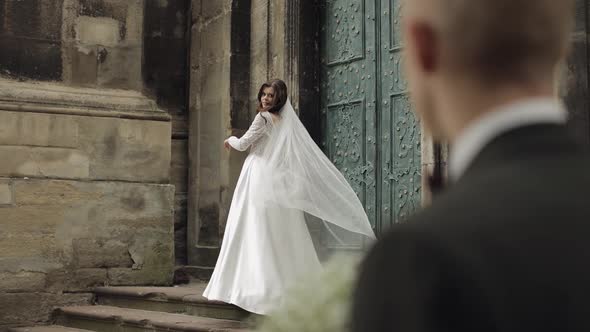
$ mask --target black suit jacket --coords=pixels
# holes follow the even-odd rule
[[[487,145],[460,179],[436,199],[433,205],[407,221],[397,225],[376,244],[364,261],[355,294],[353,310],[353,331],[358,332],[394,331],[398,332],[471,331],[475,332],[504,331],[524,332],[563,331],[590,331],[590,161],[561,125],[537,125],[525,127],[506,133]]]

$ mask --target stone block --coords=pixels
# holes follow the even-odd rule
[[[0,321],[3,324],[23,324],[41,322],[48,321],[52,312],[58,307],[80,305],[90,305],[92,298],[92,294],[87,293],[73,294],[56,294],[36,292],[29,292],[27,293],[0,293]]]
[[[45,288],[46,278],[46,274],[39,272],[35,272],[21,271],[17,273],[10,273],[4,272],[0,273],[0,292],[28,292],[43,291]]]
[[[0,176],[44,177],[68,178],[79,179],[85,179],[89,178],[90,162],[89,157],[82,152],[74,149],[52,148],[42,148],[23,146],[0,146],[0,158],[7,160],[0,165]]]
[[[114,286],[141,285],[170,286],[173,279],[173,272],[169,272],[168,268],[160,270],[139,270],[120,268],[113,268],[108,270],[108,275],[109,285]]]
[[[106,285],[108,282],[106,269],[98,268],[91,268],[87,269],[81,269],[71,270],[61,269],[52,271],[46,274],[45,292],[60,294],[64,292],[91,292],[96,287],[100,287]]]
[[[63,269],[63,265],[59,264],[60,263],[51,262],[47,259],[43,257],[22,257],[14,258],[6,257],[0,254],[0,273],[9,273],[16,274],[22,272],[30,272],[47,274],[53,271]]]
[[[97,84],[97,74],[98,62],[97,64],[98,49],[96,45],[92,45],[70,44],[64,51],[69,53],[68,56],[71,62],[70,66],[71,68],[71,75],[70,79],[72,84],[83,86],[93,86]]]
[[[65,289],[65,291],[70,292],[77,292],[84,291],[91,292],[94,288],[104,286],[108,283],[107,269],[93,268],[88,269],[79,269],[73,272],[67,282]]]
[[[4,324],[28,324],[48,320],[52,309],[51,303],[55,298],[53,294],[39,293],[0,293],[0,321]],[[22,309],[26,307],[26,311]]]
[[[108,279],[110,285],[168,285],[172,282],[174,265],[174,254],[173,233],[171,228],[169,233],[158,235],[146,228],[137,231],[141,234],[129,248],[129,253],[133,260],[134,264],[132,268],[114,268],[108,269]]]
[[[99,48],[99,54],[103,54],[102,57],[99,55],[100,60],[98,65],[97,82],[99,86],[108,88],[127,89],[131,89],[141,91],[143,87],[142,82],[142,46],[134,46],[132,47],[107,47]]]
[[[13,145],[47,147],[76,148],[78,144],[78,125],[73,117],[48,114],[0,111],[0,145]]]
[[[173,219],[174,191],[171,185],[149,185],[120,182],[88,182],[32,179],[28,180],[18,180],[14,179],[14,190],[17,200],[15,206],[0,208],[0,218],[2,225],[0,232],[0,257],[11,257],[15,260],[25,257],[35,257],[40,261],[53,261],[74,270],[78,267],[94,269],[105,267],[133,268],[142,273],[158,275],[153,279],[165,284],[162,275],[171,274],[173,265],[174,247]],[[52,284],[60,284],[60,277],[65,285],[70,277],[51,276]],[[29,268],[15,267],[8,272],[14,273],[22,270],[32,272]],[[85,270],[85,274],[91,274],[91,270]]]
[[[82,268],[97,267],[103,268],[110,267],[131,267],[133,262],[128,252],[128,248],[129,244],[123,242],[116,238],[100,238],[93,237],[89,238],[84,238],[74,239],[73,244],[74,262],[75,266]]]
[[[145,182],[168,183],[170,174],[171,146],[170,142],[171,132],[170,122],[129,120],[112,118],[86,118],[80,121],[80,132],[85,133],[80,139],[81,150],[91,152],[90,177],[94,179],[107,179]]]
[[[103,17],[80,16],[76,19],[75,26],[76,40],[83,45],[99,45],[107,47],[113,47],[118,45],[121,40],[121,22],[113,18]]]
[[[81,151],[68,149],[50,148],[34,148],[32,154],[38,162],[38,168],[39,176],[43,177],[58,178],[62,178],[85,179],[89,178],[90,161],[88,155]]]
[[[0,156],[5,162],[0,165],[0,176],[45,177],[75,179],[125,180],[130,181],[168,183],[170,176],[171,144],[171,122],[134,119],[128,119],[32,113],[0,111]],[[183,150],[181,145],[177,150]]]
[[[0,164],[0,176],[10,177],[15,176],[23,177],[24,176],[38,176],[39,172],[37,167],[38,163],[32,158],[31,153],[33,148],[29,147],[15,146],[0,146],[0,158],[5,161]]]
[[[54,255],[58,257],[60,253],[56,250],[55,239],[53,236],[43,236],[38,234],[34,235],[22,234],[18,236],[13,236],[14,233],[9,230],[2,230],[2,235],[0,235],[0,257],[9,258],[36,257],[42,257]],[[18,219],[24,215],[14,214],[12,220],[8,220],[2,219],[4,223],[11,223],[10,228],[14,228],[14,224],[10,221]],[[4,210],[8,210],[13,208],[0,209],[0,213]]]
[[[10,205],[14,204],[14,200],[13,189],[11,182],[8,180],[0,180],[0,206],[5,205]]]

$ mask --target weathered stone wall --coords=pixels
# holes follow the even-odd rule
[[[186,263],[186,215],[188,159],[187,66],[187,18],[190,0],[159,1],[79,0],[0,0],[0,75],[18,80],[29,79],[45,81],[53,81],[72,86],[130,89],[141,91],[157,101],[158,105],[172,116],[172,137],[173,153],[171,173],[172,181],[176,186],[176,257],[178,265]]]
[[[191,99],[189,121],[190,125],[189,152],[190,165],[189,174],[189,201],[188,222],[189,264],[201,265],[200,257],[211,248],[220,247],[220,228],[227,215],[231,193],[228,193],[230,162],[230,154],[223,150],[223,140],[231,134],[230,121],[230,73],[231,63],[230,59],[231,21],[232,0],[217,1],[193,0],[192,4],[191,49],[191,57],[190,61],[191,75],[190,93]]]
[[[3,224],[0,233],[0,330],[7,326],[45,322],[54,307],[75,304],[88,303],[91,297],[89,293],[94,286],[119,285],[168,284],[171,279],[173,258],[171,213],[173,192],[171,187],[164,185],[132,184],[108,181],[90,182],[46,179],[28,179],[0,178],[0,191],[4,193],[1,204],[0,215]]]
[[[101,285],[170,285],[174,267],[174,216],[184,232],[185,224],[187,153],[186,99],[186,42],[186,1],[153,1],[148,6],[144,0],[121,1],[111,0],[0,0],[0,77],[0,133],[0,208],[0,332],[10,326],[48,321],[53,307],[90,302],[92,288]],[[167,50],[170,62],[157,61]],[[148,51],[155,53],[154,44],[162,47],[158,54],[143,54]],[[178,187],[182,195],[175,197],[174,185]],[[155,24],[165,21],[158,30]]]
[[[143,70],[144,86],[148,95],[157,101],[159,107],[167,111],[172,116],[172,148],[171,183],[175,185],[175,254],[177,266],[185,264],[187,260],[186,253],[187,222],[186,207],[187,203],[188,151],[188,66],[188,51],[187,28],[190,17],[190,0],[173,0],[171,1],[146,1],[144,13],[144,65]]]
[[[174,265],[173,222],[174,187],[170,185],[171,128],[168,114],[156,109],[154,103],[135,92],[71,88],[45,83],[19,83],[12,81],[0,81],[0,157],[4,160],[0,168],[0,331],[8,326],[46,321],[53,307],[89,301],[91,288],[101,285],[118,285],[171,284]]]
[[[129,181],[151,183],[169,183],[170,147],[170,122],[166,114],[155,109],[137,110],[138,107],[156,107],[153,103],[137,92],[113,92],[74,88],[58,87],[45,83],[20,83],[0,80],[0,106],[3,110],[0,114],[0,153],[7,157],[0,167],[0,176],[31,177],[46,177],[68,179]],[[110,102],[104,107],[118,107],[112,102],[126,103],[132,109],[126,112],[109,109],[110,112],[98,113],[82,109],[75,115],[68,115],[79,109],[74,106],[62,109],[49,107],[46,103],[59,102],[69,95],[70,102],[90,104],[92,99],[96,106],[103,100]],[[161,121],[149,121],[152,117]],[[118,116],[125,116],[129,119],[122,119]]]

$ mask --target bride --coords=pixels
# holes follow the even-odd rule
[[[253,313],[265,315],[281,306],[285,291],[304,276],[321,271],[321,265],[305,221],[305,214],[316,217],[335,235],[330,226],[351,232],[369,241],[374,239],[374,234],[361,203],[342,175],[316,145],[297,116],[288,99],[286,84],[280,80],[273,80],[262,85],[258,94],[258,112],[249,129],[241,138],[231,137],[225,141],[225,147],[243,151],[250,149],[249,155],[245,161],[233,196],[220,254],[210,281],[203,295],[209,299],[233,304]]]

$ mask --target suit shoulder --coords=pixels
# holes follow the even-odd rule
[[[479,221],[474,219],[474,215],[482,211],[482,208],[477,202],[486,200],[483,196],[479,196],[470,189],[466,189],[447,193],[442,195],[429,206],[417,211],[408,218],[393,225],[382,237],[383,241],[397,242],[407,239],[414,241],[444,241],[443,238],[452,237],[466,228],[470,228]]]
[[[425,243],[433,243],[436,236],[430,226],[430,220],[424,217],[422,212],[406,221],[396,224],[384,233],[374,247],[372,251],[385,251],[390,252],[404,247],[407,248],[420,246]]]

